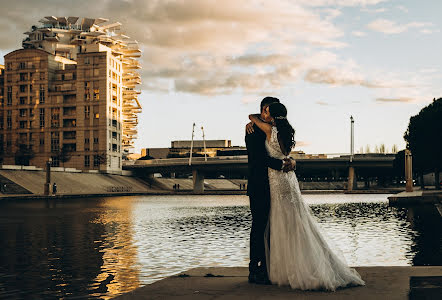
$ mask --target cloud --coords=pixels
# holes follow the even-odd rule
[[[424,34],[431,34],[436,33],[441,31],[439,30],[433,30],[427,29],[423,29],[419,31]]]
[[[359,37],[362,37],[366,35],[366,33],[361,31],[352,31],[352,33],[351,31],[352,35]]]
[[[326,106],[331,105],[329,103],[322,101],[316,101],[315,103],[322,106]]]
[[[340,8],[360,6],[365,8],[387,1],[381,0],[310,0],[286,1],[224,0],[221,6],[216,0],[186,0],[152,1],[130,0],[121,1],[111,0],[79,0],[59,5],[59,0],[47,0],[37,1],[26,0],[3,3],[0,15],[0,38],[2,42],[0,47],[3,51],[19,48],[24,37],[21,33],[27,30],[45,15],[85,16],[83,7],[88,7],[88,17],[103,17],[123,23],[122,32],[138,41],[143,53],[141,60],[142,89],[162,93],[187,93],[205,95],[226,95],[238,92],[244,95],[261,95],[263,91],[277,91],[300,80],[315,83],[334,85],[353,85],[379,89],[403,84],[387,78],[372,76],[372,80],[353,64],[342,60],[335,52],[347,44],[343,41],[344,31],[332,22],[343,13]],[[419,23],[410,23],[406,27],[419,27],[423,30],[429,29]],[[363,36],[365,32],[353,31],[354,36]],[[41,7],[49,7],[53,10],[42,12]],[[388,24],[394,28],[400,25]]]
[[[363,6],[367,6],[374,5],[385,2],[387,2],[390,0],[298,0],[300,3],[311,6],[341,6],[346,7]]]
[[[319,68],[335,61],[337,57],[329,51],[347,46],[341,39],[344,35],[343,31],[332,23],[333,19],[339,16],[342,12],[337,8],[330,9],[331,5],[346,6],[364,6],[384,2],[379,0],[287,1],[283,0],[267,1],[244,0],[246,1],[226,0],[220,5],[215,0],[155,1],[128,0],[124,1],[100,0],[93,1],[79,0],[62,5],[56,0],[35,1],[25,1],[3,3],[0,18],[2,49],[15,49],[21,46],[21,33],[27,30],[45,15],[69,16],[84,16],[84,7],[88,7],[88,17],[103,17],[123,23],[122,31],[129,36],[138,41],[143,52],[141,60],[142,89],[160,92],[181,92],[207,95],[220,94],[230,94],[237,91],[245,93],[256,93],[263,89],[273,90],[302,78],[302,74],[311,68]],[[312,6],[324,6],[323,10],[314,10]],[[42,12],[41,7],[49,7],[53,10]]]
[[[300,147],[306,147],[311,145],[313,143],[306,141],[296,141],[296,144],[295,146],[298,150],[299,148]]]
[[[434,25],[431,23],[417,22],[413,22],[405,24],[397,24],[394,22],[389,20],[383,19],[378,19],[368,24],[367,27],[372,30],[375,31],[387,34],[397,34],[402,33],[407,31],[411,28],[419,28],[428,27]]]
[[[353,85],[357,86],[361,86],[369,88],[383,88],[390,87],[389,83],[378,81],[373,81],[365,79],[363,75],[349,69],[310,69],[306,74],[304,78],[307,82],[315,83],[320,84],[326,84],[338,86]]]
[[[394,103],[407,103],[415,101],[415,99],[406,97],[401,97],[399,98],[378,98],[377,97],[376,102],[387,103],[389,102]]]
[[[398,9],[406,13],[410,12],[409,11],[408,8],[405,7],[400,5],[401,6],[397,6],[397,10]]]
[[[361,11],[369,13],[382,13],[387,11],[387,9],[385,8],[379,8],[373,9],[365,8],[365,7],[361,9]]]

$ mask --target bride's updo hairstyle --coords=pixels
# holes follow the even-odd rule
[[[275,125],[278,131],[278,140],[285,155],[288,155],[292,149],[295,145],[294,135],[295,131],[288,121],[287,118],[287,109],[283,104],[279,103],[273,103],[269,105],[269,110],[270,116],[274,118]]]

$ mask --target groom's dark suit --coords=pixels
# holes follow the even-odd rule
[[[266,134],[254,124],[254,132],[250,134],[246,134],[245,140],[248,154],[248,182],[247,193],[250,199],[250,206],[252,217],[252,224],[250,240],[250,260],[249,269],[250,273],[258,271],[258,261],[262,264],[262,271],[266,271],[265,264],[265,255],[264,234],[269,215],[270,203],[270,192],[268,174],[268,167],[281,171],[283,161],[269,157],[265,145]]]

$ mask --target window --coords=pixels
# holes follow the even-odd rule
[[[7,63],[6,68],[8,71],[12,70],[12,63]]]
[[[89,144],[90,140],[89,138],[85,138],[85,144]]]
[[[44,138],[40,138],[40,145],[44,145]]]
[[[58,128],[60,125],[60,108],[58,107],[54,108],[51,108],[51,127],[56,128]]]
[[[7,129],[12,129],[12,112],[13,111],[9,110],[7,112]]]
[[[26,67],[26,63],[24,62],[20,62],[19,65],[19,69],[25,69]]]
[[[54,167],[59,167],[60,163],[59,156],[52,156],[52,164],[50,164]]]
[[[34,111],[31,107],[31,109],[29,109],[29,113],[30,117],[33,117],[34,115]]]
[[[26,104],[26,97],[20,97],[19,99],[19,103],[22,105]]]
[[[22,129],[23,129],[27,127],[27,121],[20,121],[19,124],[19,128]]]
[[[46,103],[45,102],[45,87],[44,85],[40,85],[39,99],[39,103],[42,104]]]
[[[94,89],[94,100],[99,100],[99,89]]]
[[[27,115],[27,109],[20,109],[19,112],[19,116],[22,117],[26,117]]]
[[[40,80],[44,80],[45,78],[45,74],[46,73],[42,72],[40,74]]]
[[[40,115],[39,113],[40,119],[40,128],[44,128],[45,126],[45,110],[44,108],[40,108]]]
[[[19,77],[20,75],[20,81],[24,81],[27,80],[27,73],[20,73]]]
[[[7,106],[11,106],[12,104],[12,86],[8,86],[7,89]]]
[[[56,152],[59,151],[59,132],[51,132],[51,150],[52,152]]]
[[[85,118],[89,118],[90,116],[90,106],[85,106],[84,109],[84,116]]]
[[[88,64],[86,65],[90,64],[90,58],[89,57],[85,57],[84,60],[84,64]]]
[[[99,75],[99,69],[94,69],[93,71],[93,75],[94,77],[98,77]]]
[[[98,155],[94,155],[94,167],[98,167],[100,164],[100,156]]]
[[[20,91],[21,92],[26,92],[26,85],[20,85],[20,89],[19,87]]]
[[[98,144],[99,142],[99,138],[98,137],[94,137],[94,144]]]
[[[89,155],[85,155],[84,158],[84,165],[85,167],[89,167],[90,165],[90,157]]]

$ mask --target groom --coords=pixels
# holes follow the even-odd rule
[[[250,252],[249,275],[248,279],[249,283],[266,284],[270,283],[267,273],[265,249],[264,238],[264,234],[269,216],[270,202],[270,194],[268,176],[268,167],[277,170],[282,170],[286,172],[294,170],[295,162],[293,159],[288,159],[280,160],[268,156],[265,146],[266,134],[255,125],[250,123],[246,125],[246,134],[245,139],[248,156],[248,186],[247,191],[250,201],[250,206],[252,217],[252,223],[250,239]],[[261,102],[260,108],[261,110],[261,120],[269,122],[265,118],[264,112],[269,105],[273,103],[280,103],[279,99],[272,97],[265,97]]]

